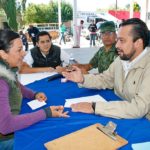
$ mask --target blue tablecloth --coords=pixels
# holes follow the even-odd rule
[[[131,144],[134,143],[150,141],[150,123],[146,118],[138,119],[114,119],[106,117],[98,116],[91,114],[78,113],[74,113],[69,109],[64,109],[69,111],[70,118],[50,118],[46,120],[42,121],[27,128],[16,132],[15,135],[15,150],[46,150],[43,143],[50,141],[67,134],[80,129],[96,123],[100,123],[104,125],[109,121],[114,121],[117,125],[117,133],[124,138],[128,140],[129,144],[119,149],[122,150],[131,150]],[[94,90],[83,88],[78,88],[77,84],[70,82],[65,83],[61,83],[59,79],[52,81],[48,82],[47,78],[42,80],[35,82],[27,86],[36,91],[41,91],[45,92],[48,98],[47,105],[46,107],[52,105],[64,105],[65,99],[70,98],[75,98],[83,96],[88,96],[92,95],[99,94],[107,100],[116,100],[121,99],[115,95],[112,90]],[[24,99],[22,106],[22,113],[27,113],[32,111],[27,104],[26,104],[28,100]],[[97,149],[100,150],[100,148]]]

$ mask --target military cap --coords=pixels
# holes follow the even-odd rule
[[[100,32],[108,32],[106,31],[115,32],[116,31],[115,27],[115,23],[112,21],[105,21],[107,22],[102,23],[100,27]]]

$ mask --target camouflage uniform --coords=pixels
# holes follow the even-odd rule
[[[98,51],[90,61],[89,64],[93,65],[92,66],[92,68],[98,68],[99,73],[100,73],[108,69],[110,65],[118,55],[117,56],[117,51],[115,47],[115,43],[114,46],[113,44],[109,51],[106,52],[105,48],[104,46],[99,49]]]

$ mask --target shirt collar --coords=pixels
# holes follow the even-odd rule
[[[149,49],[145,48],[140,55],[138,55],[135,59],[130,62],[131,61],[127,61],[121,60],[124,70],[129,69],[130,69],[138,62],[147,54],[148,50]]]

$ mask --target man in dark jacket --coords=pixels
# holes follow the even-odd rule
[[[24,62],[21,68],[20,69],[20,73],[30,73],[41,72],[54,71],[54,68],[59,65],[61,65],[61,58],[60,56],[61,52],[60,47],[57,46],[52,44],[51,37],[48,32],[44,31],[41,31],[37,36],[37,46],[36,46],[30,50],[27,54],[24,59]]]
[[[34,46],[36,46],[36,37],[39,32],[38,28],[33,26],[34,25],[29,25],[29,28],[27,29],[29,36],[30,37],[32,41]]]
[[[96,34],[97,28],[97,27],[93,19],[92,22],[89,26],[88,29],[90,33],[90,47],[92,46],[92,42],[94,47],[95,45],[95,41],[97,33]]]

